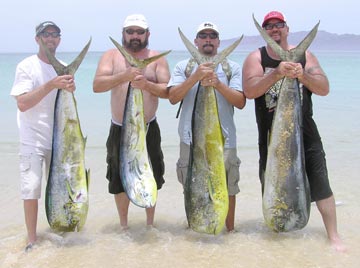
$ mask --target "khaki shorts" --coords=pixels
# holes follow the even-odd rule
[[[44,150],[40,153],[36,152],[35,148],[28,146],[22,145],[20,149],[20,165],[21,187],[21,197],[23,200],[32,199],[40,199],[41,195],[41,184],[43,173],[44,167],[46,171],[45,173],[47,177],[51,158],[51,150]]]
[[[239,169],[241,161],[237,156],[236,148],[231,148],[229,149],[225,148],[224,153],[225,166],[228,189],[229,196],[233,196],[240,192],[238,184],[240,179],[240,174]],[[184,143],[180,143],[180,157],[177,163],[177,176],[179,181],[184,187],[185,185],[187,175],[189,156],[190,150],[190,146]]]

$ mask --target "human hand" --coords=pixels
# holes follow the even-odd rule
[[[297,78],[302,77],[304,72],[302,67],[301,63],[285,62],[281,62],[277,68],[277,70],[280,76],[282,77],[286,77],[294,79]]]
[[[216,88],[220,82],[215,72],[212,72],[212,73],[204,77],[201,81],[201,85],[205,87],[214,87]]]
[[[53,79],[52,81],[54,85],[53,89],[54,88],[63,89],[68,91],[70,92],[74,92],[76,88],[75,83],[74,76],[72,75],[61,75],[63,76],[58,76]]]
[[[147,86],[148,79],[147,81],[147,79],[144,75],[140,74],[135,77],[134,78],[131,82],[132,87],[135,88],[139,89],[146,90]]]

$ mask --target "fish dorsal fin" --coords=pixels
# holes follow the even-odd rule
[[[56,72],[58,75],[62,75],[69,74],[74,75],[84,58],[88,50],[91,43],[91,37],[90,39],[86,45],[80,53],[76,58],[70,65],[66,66],[56,59],[56,57],[52,54],[50,52],[41,40],[40,39],[40,44],[45,51],[47,57],[50,63],[54,68]]]
[[[306,50],[310,45],[314,39],[317,33],[318,27],[320,23],[319,21],[313,28],[309,34],[302,40],[298,46],[288,51],[286,51],[269,36],[266,32],[259,24],[255,18],[253,13],[253,19],[256,27],[263,38],[266,42],[271,48],[280,58],[280,59],[284,61],[299,62]]]
[[[124,57],[129,63],[131,66],[136,67],[142,69],[152,62],[170,53],[172,51],[170,50],[169,50],[165,52],[154,56],[149,58],[143,59],[138,59],[134,57],[126,51],[126,49],[121,46],[118,42],[111,37],[109,37],[110,39]]]
[[[213,67],[217,68],[215,67],[220,63],[238,46],[241,41],[243,37],[244,36],[242,36],[231,45],[213,57],[206,56],[201,54],[198,50],[186,37],[178,27],[179,34],[185,46],[197,63],[200,64],[208,62],[213,62],[215,66]]]

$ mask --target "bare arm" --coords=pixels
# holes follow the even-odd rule
[[[297,78],[303,84],[311,91],[315,94],[323,96],[327,95],[329,92],[329,82],[319,63],[317,59],[312,53],[308,52],[306,52],[306,62],[305,69],[301,71]]]
[[[93,91],[96,93],[105,92],[110,90],[120,84],[125,82],[130,81],[136,76],[142,73],[136,68],[126,68],[122,71],[114,74],[114,64],[115,50],[110,50],[105,52],[99,61],[98,65],[93,82]]]
[[[243,64],[242,77],[242,83],[244,92],[246,97],[250,99],[258,98],[266,93],[269,88],[284,76],[281,71],[281,67],[280,65],[275,69],[271,72],[267,74],[264,73],[261,63],[261,58],[260,51],[256,50],[248,55]]]
[[[247,98],[251,99],[259,97],[266,93],[269,88],[279,80],[284,77],[296,78],[315,94],[322,95],[327,95],[329,91],[329,83],[327,78],[320,66],[318,60],[310,52],[306,52],[306,62],[305,69],[302,69],[301,63],[281,62],[278,67],[268,74],[264,74],[262,69],[260,51],[258,50],[251,53],[244,62],[243,67],[243,86],[244,92]]]
[[[54,78],[46,83],[33,90],[23,94],[16,96],[17,103],[18,109],[22,112],[24,112],[38,104],[45,96],[55,89],[61,88],[66,90],[70,92],[74,92],[76,88],[73,75],[64,75],[62,76],[58,76]]]

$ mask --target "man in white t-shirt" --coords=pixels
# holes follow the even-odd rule
[[[43,167],[45,167],[45,176],[48,175],[52,146],[53,123],[55,100],[58,87],[73,92],[75,88],[74,76],[70,75],[57,76],[54,68],[50,65],[44,50],[39,46],[38,54],[27,57],[17,65],[14,83],[10,94],[16,98],[18,110],[17,115],[17,120],[20,137],[20,163],[21,185],[21,197],[24,201],[24,206],[25,220],[27,231],[28,241],[25,251],[31,249],[37,238],[36,232],[38,209],[38,200],[41,196],[41,181],[43,173]],[[40,39],[54,56],[61,39],[61,30],[56,24],[50,21],[45,21],[37,26],[35,40],[39,44]]]

